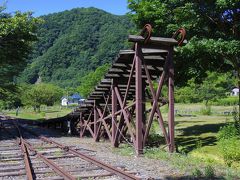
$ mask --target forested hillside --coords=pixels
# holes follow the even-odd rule
[[[35,83],[40,76],[43,82],[50,82],[63,87],[70,86],[77,87],[81,81],[82,77],[99,66],[113,61],[119,50],[125,48],[128,32],[133,26],[130,21],[126,16],[116,16],[94,8],[77,8],[71,10],[52,14],[40,17],[45,21],[40,26],[37,33],[39,40],[34,46],[34,51],[30,56],[28,66],[19,78],[19,82]]]

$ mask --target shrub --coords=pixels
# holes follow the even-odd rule
[[[198,178],[199,178],[203,175],[201,171],[197,168],[195,168],[192,173],[192,176]]]
[[[206,178],[214,178],[215,176],[215,171],[213,167],[209,165],[207,166],[206,166],[204,170],[204,174]]]
[[[234,125],[236,129],[238,135],[240,138],[240,119],[239,115],[240,111],[239,113],[236,107],[234,107],[233,112]]]
[[[212,112],[211,107],[212,106],[207,105],[203,107],[202,107],[200,111],[201,114],[204,115],[211,115]]]
[[[46,115],[46,113],[44,112],[40,112],[40,115],[43,117],[47,116]]]
[[[230,166],[231,166],[234,161],[240,161],[240,150],[239,152],[240,146],[240,141],[237,137],[233,137],[229,139],[223,139],[219,141],[220,150],[227,165]]]
[[[216,105],[231,106],[238,105],[239,103],[239,97],[237,96],[238,97],[234,96],[231,96],[224,98],[216,100],[217,101],[212,102],[212,104]]]
[[[196,141],[196,148],[199,149],[202,147],[202,141],[203,140],[199,139]]]
[[[218,137],[219,141],[220,151],[222,154],[225,161],[228,166],[231,166],[234,161],[240,161],[240,150],[239,152],[240,146],[240,125],[239,114],[235,108],[233,116],[234,122],[233,124],[229,124],[226,126],[221,128],[219,132],[218,133]]]
[[[228,124],[227,126],[221,127],[220,131],[219,131],[217,136],[219,140],[229,139],[237,136],[238,132],[234,124]]]
[[[194,85],[193,80],[190,80],[189,83],[191,83],[187,86],[180,88],[176,88],[175,95],[175,101],[179,103],[193,103],[200,102],[199,98],[195,91],[195,83]]]
[[[147,146],[152,147],[157,147],[164,142],[164,139],[161,135],[157,134],[149,134],[147,144],[146,142]]]

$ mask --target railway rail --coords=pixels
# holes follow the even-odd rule
[[[136,176],[135,172],[128,171],[119,165],[118,167],[109,165],[98,160],[94,157],[95,153],[92,151],[86,149],[66,146],[51,139],[45,136],[40,135],[36,130],[31,130],[29,126],[27,127],[17,122],[17,120],[9,119],[3,116],[1,116],[0,140],[5,142],[0,144],[0,179],[30,179],[28,180],[37,179],[52,179],[56,180],[65,179],[113,179],[120,179],[137,180],[142,178]]]

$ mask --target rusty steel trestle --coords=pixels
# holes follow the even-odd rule
[[[102,137],[109,138],[113,147],[118,147],[123,139],[129,139],[132,143],[135,149],[137,155],[142,154],[145,144],[147,143],[150,130],[155,117],[157,120],[169,152],[174,152],[175,148],[174,135],[174,72],[173,57],[174,45],[182,46],[186,35],[185,29],[181,28],[175,32],[172,38],[151,37],[151,33],[152,29],[151,25],[147,24],[142,31],[140,36],[129,35],[129,41],[134,42],[134,47],[130,50],[120,51],[119,55],[103,79],[88,98],[87,110],[83,105],[83,110],[79,107],[80,115],[79,119],[80,125],[80,138],[89,133],[97,142]],[[169,108],[168,116],[168,120],[165,122],[161,112],[161,107],[167,104]],[[164,98],[162,90],[165,84],[168,88],[168,92]],[[154,82],[158,82],[157,88],[154,89]],[[147,102],[150,109],[147,111]]]

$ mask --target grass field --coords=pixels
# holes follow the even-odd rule
[[[161,132],[157,120],[154,121],[151,130],[151,134],[158,135],[153,139],[156,140],[156,144],[153,140],[147,149],[146,147],[144,156],[150,158],[165,160],[171,164],[175,168],[177,168],[183,172],[193,175],[201,171],[207,178],[209,169],[213,168],[218,177],[225,179],[237,179],[236,177],[240,178],[240,162],[234,162],[232,167],[227,167],[219,150],[217,139],[217,134],[220,128],[230,122],[233,122],[233,118],[231,114],[233,107],[229,106],[211,106],[211,111],[210,115],[203,115],[202,110],[205,107],[201,104],[175,104],[175,124],[176,142],[178,153],[170,154],[164,150],[163,152],[164,143],[161,139]],[[73,109],[62,108],[58,106],[52,107],[43,107],[40,113],[33,112],[33,109],[20,109],[18,116],[19,118],[36,120],[37,119],[49,119],[63,116],[71,112]],[[126,144],[121,144],[120,148],[113,150],[123,155],[134,155],[134,149]],[[167,120],[167,114],[168,110],[166,105],[161,110],[161,111],[165,120]],[[16,117],[16,109],[11,111],[4,111],[5,114]]]
[[[176,111],[175,116],[175,124],[176,142],[180,151],[186,153],[190,152],[194,149],[201,144],[201,146],[209,146],[216,145],[216,137],[218,130],[219,132],[220,127],[224,126],[227,122],[231,122],[234,118],[227,112],[232,112],[234,107],[226,106],[211,106],[211,115],[204,115],[200,112],[204,105],[198,104],[176,104],[175,107]],[[153,128],[154,133],[162,135],[159,127],[157,121],[154,121]],[[164,107],[163,111],[162,109],[164,119],[167,120],[167,107]]]
[[[220,177],[224,179],[235,179],[240,178],[240,162],[233,163],[232,167],[227,167],[221,154],[219,151],[217,140],[217,134],[220,128],[226,124],[226,123],[233,122],[233,118],[231,114],[233,107],[229,106],[211,106],[211,115],[203,115],[202,110],[205,107],[201,104],[175,104],[175,109],[177,110],[175,113],[175,127],[176,139],[175,137],[177,148],[179,153],[174,154],[170,155],[161,148],[161,145],[164,145],[164,142],[160,140],[159,142],[153,143],[149,147],[145,149],[145,153],[144,156],[150,158],[165,160],[171,164],[172,166],[190,174],[194,174],[194,171],[201,171],[204,175],[205,168],[212,167],[216,171],[215,173]],[[130,155],[134,154],[134,151],[132,147],[127,145],[122,145],[121,149],[114,150],[121,154]],[[161,138],[161,132],[157,121],[155,120],[151,129],[151,133],[160,136],[155,137],[154,140]],[[163,107],[163,109],[161,109],[164,119],[167,120],[167,107]]]
[[[187,117],[176,115],[175,119],[176,123],[176,142],[179,146],[179,148],[183,148],[182,150],[186,153],[191,152],[198,148],[199,152],[203,152],[203,156],[205,156],[205,152],[212,153],[212,155],[217,156],[217,149],[215,149],[214,146],[217,148],[217,141],[216,136],[221,127],[223,127],[225,124],[233,121],[232,115],[227,113],[233,111],[233,107],[227,106],[211,106],[212,111],[211,115],[202,115],[200,110],[203,106],[198,104],[192,105],[185,105],[177,104],[175,109],[195,109],[195,116],[185,116]]]
[[[72,110],[73,109],[59,106],[55,106],[49,107],[46,106],[41,108],[41,112],[34,112],[33,108],[20,108],[18,112],[18,115],[16,115],[16,110],[11,110],[3,111],[4,114],[14,117],[17,117],[22,119],[37,120],[44,119],[48,119],[60,117],[64,116],[71,112]]]

